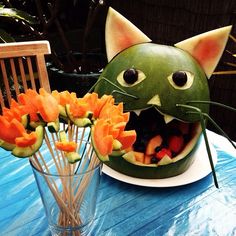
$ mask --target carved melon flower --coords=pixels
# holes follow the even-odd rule
[[[108,160],[108,156],[115,150],[123,154],[124,150],[132,146],[136,138],[136,131],[126,131],[125,127],[129,119],[129,113],[124,113],[122,102],[115,106],[113,97],[110,95],[104,95],[100,99],[96,93],[87,93],[83,98],[77,98],[76,94],[67,91],[59,92],[55,90],[51,93],[46,92],[42,87],[39,92],[29,89],[24,93],[21,93],[18,97],[18,102],[12,99],[10,108],[4,108],[3,113],[0,117],[0,146],[12,152],[12,154],[18,157],[28,157],[33,155],[40,150],[40,148],[45,141],[49,147],[52,146],[61,151],[71,164],[81,159],[78,148],[79,139],[78,130],[80,128],[85,130],[87,127],[91,128],[92,145],[100,159],[104,160]],[[4,132],[8,130],[11,132]]]

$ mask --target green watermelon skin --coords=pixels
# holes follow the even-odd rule
[[[194,100],[209,100],[209,91],[207,78],[199,63],[188,53],[175,47],[155,44],[153,43],[142,43],[130,47],[124,50],[114,57],[105,68],[99,79],[97,86],[95,87],[95,91],[101,96],[104,94],[112,94],[117,102],[123,102],[125,111],[131,111],[139,109],[144,109],[153,106],[147,102],[157,94],[160,98],[161,106],[156,107],[162,113],[167,114],[184,121],[193,122],[199,120],[199,114],[186,114],[186,110],[176,106],[176,104],[185,104],[189,101]],[[143,72],[146,77],[143,81],[134,86],[128,87],[122,86],[117,80],[118,74],[130,68],[134,68]],[[184,90],[176,89],[169,83],[167,77],[177,71],[187,71],[194,75],[193,83],[190,88]],[[209,113],[209,105],[205,104],[193,104],[205,113]],[[135,99],[132,97],[124,95],[124,91],[131,95],[138,97]],[[115,84],[115,86],[103,79],[103,77]],[[123,91],[122,93],[117,92],[117,90]]]

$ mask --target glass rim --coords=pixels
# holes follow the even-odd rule
[[[48,173],[44,171],[38,169],[33,163],[31,159],[29,159],[30,164],[33,169],[42,174],[47,176],[56,177],[66,177],[79,176],[87,174],[94,171],[95,170],[101,167],[103,163],[103,162],[99,160],[99,162],[92,168],[88,170],[83,171],[78,173],[66,174],[62,174]]]

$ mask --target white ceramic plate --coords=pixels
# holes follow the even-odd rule
[[[171,187],[184,185],[192,183],[197,181],[203,178],[209,174],[211,173],[211,169],[205,145],[204,139],[202,138],[197,149],[197,150],[192,154],[196,156],[194,161],[187,171],[177,176],[163,179],[144,179],[132,177],[126,175],[118,172],[112,169],[104,164],[103,167],[102,171],[109,176],[120,181],[131,184],[140,186],[153,187]],[[213,146],[211,144],[210,146],[213,160],[215,165],[216,165],[217,161],[217,154]]]

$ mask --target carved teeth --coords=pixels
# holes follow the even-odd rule
[[[176,118],[170,115],[166,114],[165,114],[161,112],[158,110],[161,115],[162,113],[165,123],[167,124],[173,120],[174,119]],[[144,109],[140,109],[136,110],[133,110],[133,111],[137,116],[141,116],[140,115],[143,110]]]
[[[171,122],[174,118],[175,117],[165,114],[164,114],[164,120],[167,125],[170,121]]]
[[[138,116],[139,116],[142,110],[134,110],[133,112]]]

